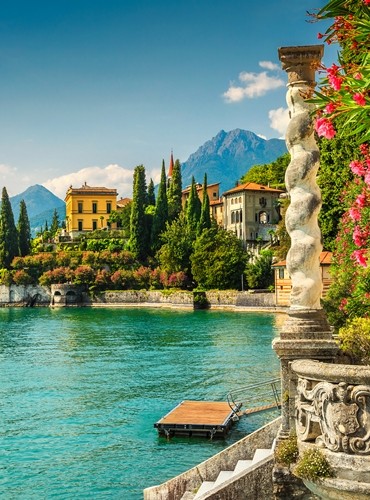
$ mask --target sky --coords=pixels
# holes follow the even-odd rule
[[[278,47],[318,44],[317,33],[325,30],[325,23],[310,23],[307,13],[323,6],[322,0],[0,0],[0,187],[5,186],[10,197],[35,184],[42,184],[63,200],[68,186],[79,187],[86,181],[88,185],[117,188],[120,197],[132,196],[132,172],[137,165],[145,165],[147,180],[159,181],[162,159],[168,167],[171,151],[182,163],[205,142],[222,130],[228,131],[238,128],[249,130],[265,138],[283,137],[288,119],[285,100],[287,79],[277,56]],[[323,63],[330,65],[336,58],[336,48],[326,46]]]

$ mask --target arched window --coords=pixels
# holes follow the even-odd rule
[[[242,210],[240,210],[240,222],[242,223],[243,222],[242,217]]]
[[[259,213],[259,223],[262,224],[267,224],[269,222],[269,218],[268,214],[264,211],[263,211]]]
[[[231,215],[231,222],[232,224],[235,223],[235,212],[232,212]]]
[[[239,211],[237,211],[236,214],[236,223],[239,223]]]

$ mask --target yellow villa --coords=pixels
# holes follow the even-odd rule
[[[113,230],[115,227],[115,223],[110,224],[108,220],[111,212],[117,209],[117,190],[104,187],[93,187],[89,186],[85,183],[81,188],[73,188],[71,185],[67,191],[65,199],[66,207],[66,232],[73,238],[85,232],[111,227]]]

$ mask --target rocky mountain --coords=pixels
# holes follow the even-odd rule
[[[45,221],[50,226],[55,208],[57,210],[60,222],[65,219],[65,202],[44,187],[37,184],[28,188],[23,192],[10,198],[15,222],[17,225],[19,214],[19,206],[22,199],[25,201],[31,228],[32,235],[35,236],[36,232],[40,230],[41,226],[45,227]]]
[[[192,176],[194,176],[196,182],[203,183],[204,173],[207,173],[207,179],[209,184],[215,182],[221,182],[220,194],[235,186],[237,182],[253,165],[269,163],[275,160],[287,151],[285,141],[278,139],[265,140],[252,132],[240,129],[236,129],[229,132],[222,130],[213,138],[205,143],[194,153],[190,155],[187,161],[182,164],[182,171],[183,187],[190,185]]]

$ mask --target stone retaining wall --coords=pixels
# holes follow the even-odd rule
[[[176,307],[193,308],[194,302],[194,294],[190,291],[153,290],[149,291],[143,290],[119,290],[115,291],[107,291],[94,295],[93,297],[83,294],[83,305],[90,306],[133,306],[138,305],[152,307]],[[275,310],[275,294],[268,292],[239,292],[235,290],[225,290],[221,291],[206,291],[205,296],[210,308],[259,308],[264,309],[269,308]],[[37,285],[0,285],[0,307],[15,306],[47,306],[51,304],[52,296],[50,288]]]
[[[19,306],[23,307],[28,306],[48,306],[50,303],[50,291],[47,287],[43,287],[39,285],[12,285],[8,286],[4,285],[0,285],[0,306]]]

